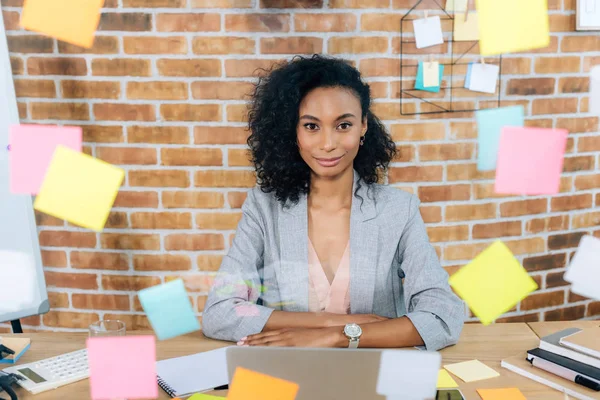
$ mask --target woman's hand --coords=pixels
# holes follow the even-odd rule
[[[263,346],[286,347],[344,347],[344,342],[348,340],[343,334],[343,330],[335,326],[331,328],[313,328],[283,329],[255,334],[242,339],[237,344],[241,346]]]

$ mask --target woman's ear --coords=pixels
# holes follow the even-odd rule
[[[364,136],[366,134],[368,126],[368,119],[366,116],[363,118],[362,125],[362,132],[361,136]]]

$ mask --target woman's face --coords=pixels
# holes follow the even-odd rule
[[[350,90],[342,88],[316,88],[308,93],[301,102],[299,110],[299,120],[297,128],[297,137],[300,154],[303,159],[317,176],[325,178],[334,178],[338,176],[349,168],[353,169],[353,161],[359,150],[361,136],[366,132],[367,126],[366,118],[362,121],[362,113],[360,101]]]

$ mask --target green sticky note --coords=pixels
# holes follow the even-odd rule
[[[209,395],[201,393],[197,393],[186,399],[189,400],[221,400],[225,399],[225,397]]]

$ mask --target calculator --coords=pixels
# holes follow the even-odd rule
[[[2,371],[8,373],[13,373],[25,378],[16,382],[19,385],[31,393],[35,394],[60,387],[89,377],[89,373],[87,353],[87,348],[38,361],[13,367],[6,368]]]

